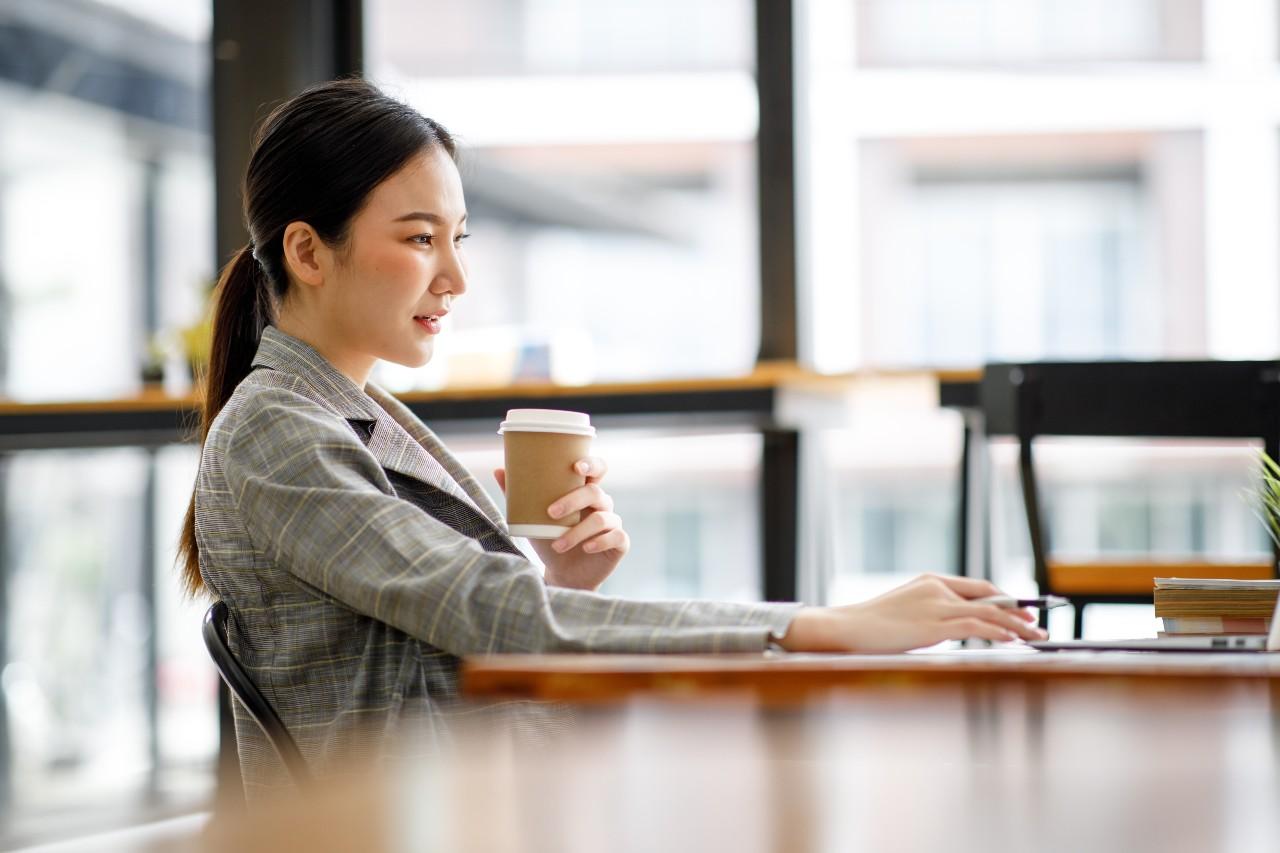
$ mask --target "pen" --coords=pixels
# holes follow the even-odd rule
[[[1050,609],[1066,605],[1070,602],[1066,598],[1050,595],[1026,598],[1018,598],[1005,594],[1000,594],[971,600],[975,603],[990,604],[1004,608],[1017,608],[1028,607],[1046,609]]]

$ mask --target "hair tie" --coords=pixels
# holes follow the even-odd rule
[[[255,261],[261,265],[261,260],[258,254],[257,247],[252,239],[248,242],[247,247]]]

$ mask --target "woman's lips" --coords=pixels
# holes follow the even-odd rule
[[[416,323],[430,334],[438,334],[441,330],[440,320],[436,319],[432,319],[424,317],[414,317]]]

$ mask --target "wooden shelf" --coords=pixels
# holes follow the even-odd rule
[[[762,362],[751,373],[734,377],[700,377],[568,386],[542,382],[407,392],[397,395],[417,415],[432,423],[448,422],[465,431],[469,422],[491,421],[516,407],[584,409],[605,421],[630,421],[647,424],[694,423],[711,426],[767,427],[773,425],[780,390],[838,397],[858,382],[868,380],[957,377],[956,371],[939,374],[928,371],[874,371],[831,375],[815,373],[792,362]],[[129,398],[40,402],[24,402],[0,399],[0,451],[105,446],[153,446],[193,440],[198,430],[200,402],[194,394],[171,396],[150,390]]]

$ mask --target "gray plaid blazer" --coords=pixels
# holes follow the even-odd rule
[[[447,721],[458,708],[457,674],[460,655],[508,652],[723,652],[764,650],[770,633],[783,634],[798,605],[633,601],[545,585],[539,568],[522,554],[507,534],[500,509],[429,428],[391,395],[371,383],[363,390],[305,343],[270,326],[264,332],[253,365],[213,423],[203,446],[195,494],[195,520],[202,576],[212,592],[228,604],[231,648],[280,715],[317,774],[353,758],[375,758],[410,721],[420,743],[447,736]],[[255,723],[237,706],[235,723],[242,770],[249,797],[288,783],[282,767]]]

